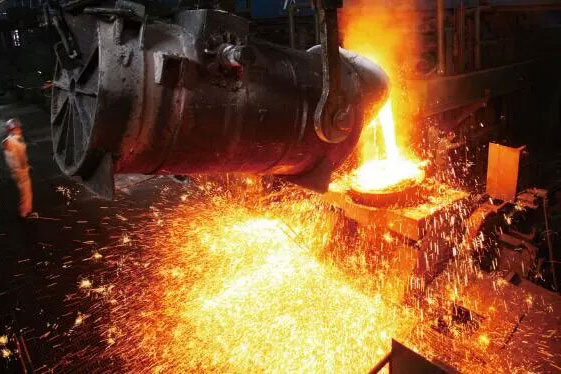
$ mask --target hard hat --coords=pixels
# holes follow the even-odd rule
[[[8,119],[10,120],[6,121],[5,127],[7,131],[12,131],[16,129],[21,129],[21,125],[20,121],[14,118],[12,119]]]

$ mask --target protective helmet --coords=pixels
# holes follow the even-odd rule
[[[12,131],[16,129],[21,129],[21,124],[19,120],[14,118],[7,120],[5,126],[5,127],[8,132]]]

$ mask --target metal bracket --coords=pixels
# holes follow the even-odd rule
[[[312,0],[312,6],[317,12],[320,31],[323,84],[322,94],[314,115],[314,124],[316,133],[321,140],[328,143],[339,143],[345,140],[351,133],[353,126],[350,110],[341,93],[341,63],[339,49],[339,42],[338,19],[337,10],[343,6],[343,0]]]
[[[53,25],[55,28],[60,38],[60,41],[69,60],[74,60],[80,57],[80,51],[68,26],[59,3],[54,1],[50,1],[45,4],[43,11],[43,14],[46,19],[44,21],[45,25]]]
[[[147,14],[146,13],[145,6],[131,1],[123,0],[118,0],[113,7],[87,7],[83,10],[84,14],[88,14],[101,16],[118,17],[126,18],[137,22],[141,23],[145,22]]]
[[[132,1],[122,0],[118,0],[113,7],[87,7],[83,9],[83,13],[93,15],[95,16],[108,17],[113,21],[113,37],[116,44],[121,45],[122,43],[122,34],[124,30],[125,20],[133,21],[140,24],[139,31],[139,42],[138,46],[140,50],[144,49],[144,35],[146,26],[148,22],[148,16],[144,5],[136,3]]]
[[[157,85],[184,85],[186,82],[179,78],[182,76],[181,71],[187,71],[190,61],[186,56],[161,52],[154,52],[154,67],[155,73],[154,80]]]

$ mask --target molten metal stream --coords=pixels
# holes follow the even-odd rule
[[[407,74],[403,67],[405,61],[414,60],[418,47],[404,27],[396,27],[396,23],[407,25],[414,25],[418,22],[410,13],[391,10],[380,1],[368,0],[358,0],[352,7],[345,8],[342,15],[344,42],[345,48],[366,57],[379,64],[389,75],[393,85],[391,97],[376,117],[372,118],[364,130],[359,144],[359,166],[350,174],[350,187],[354,190],[364,192],[373,192],[391,189],[405,182],[410,183],[424,179],[423,164],[418,162],[410,151],[406,152],[398,146],[395,114],[403,116],[411,106],[404,105],[403,97],[414,101],[412,93],[402,91],[404,85],[399,84]],[[376,139],[381,127],[382,144],[378,144]],[[375,150],[381,146],[386,150],[384,156]],[[402,138],[410,139],[400,128]],[[403,144],[407,149],[410,144]]]
[[[353,172],[352,181],[352,187],[356,190],[364,192],[383,191],[404,182],[420,182],[424,177],[424,171],[421,163],[405,158],[397,145],[394,119],[391,100],[388,100],[377,118],[371,120],[367,128],[365,136],[368,138],[362,140],[361,144],[362,150],[362,156],[361,163],[357,169]],[[371,133],[375,133],[376,127],[381,124],[386,156],[382,159],[377,159],[372,156],[371,148],[376,148],[375,136],[368,137]]]

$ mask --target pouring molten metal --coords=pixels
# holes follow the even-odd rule
[[[388,101],[382,109],[378,117],[371,120],[365,131],[363,137],[367,138],[361,140],[361,162],[359,166],[353,173],[351,179],[351,186],[353,190],[368,193],[382,192],[389,190],[400,189],[401,186],[419,183],[424,179],[425,175],[423,168],[423,163],[405,158],[397,145],[395,131],[395,123],[393,115],[391,99]],[[375,156],[371,155],[370,148],[374,148],[376,140],[372,135],[378,125],[381,125],[386,153],[385,158],[375,158]]]
[[[414,101],[414,94],[404,91],[399,83],[408,73],[403,61],[410,61],[418,48],[416,42],[403,29],[396,29],[394,24],[414,25],[418,21],[407,13],[392,12],[386,9],[382,11],[377,7],[378,3],[362,0],[343,12],[343,23],[344,47],[352,51],[368,58],[383,67],[394,84],[390,97],[376,117],[374,113],[363,130],[359,144],[358,165],[342,182],[347,190],[368,194],[382,194],[404,190],[423,181],[425,177],[424,162],[419,162],[412,153],[398,146],[396,127],[395,114],[404,115],[412,107],[403,101]],[[401,139],[409,138],[405,133],[406,129],[400,128]],[[394,109],[400,109],[399,113],[394,113]],[[385,149],[382,154],[376,150]],[[338,180],[334,185],[341,184]]]

